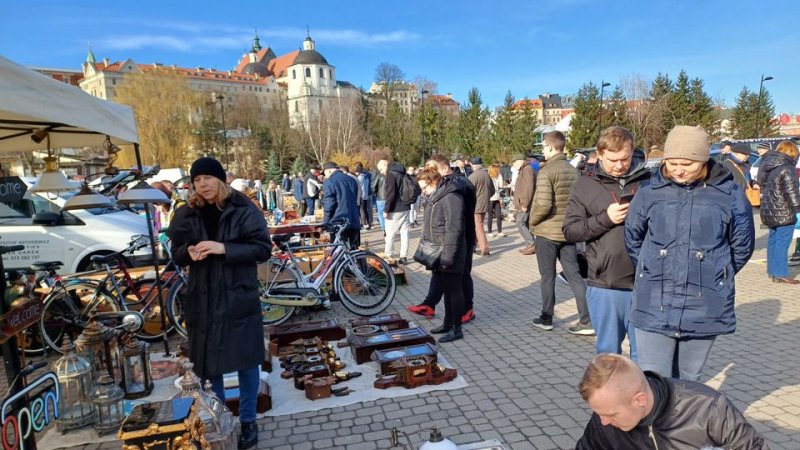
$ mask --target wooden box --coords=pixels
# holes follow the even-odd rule
[[[377,389],[387,389],[393,387],[404,387],[408,389],[412,389],[424,385],[437,385],[454,380],[457,376],[457,369],[446,368],[439,364],[434,362],[431,357],[425,356],[420,357],[402,358],[391,363],[393,374],[381,377],[376,380],[373,385]]]
[[[195,439],[200,438],[205,442],[202,419],[197,415],[197,406],[192,398],[177,398],[169,401],[144,403],[135,406],[131,414],[126,417],[116,437],[124,442],[123,448],[145,448],[151,450],[171,450],[175,448],[183,448],[182,445],[192,445],[196,448],[203,448],[201,443]]]
[[[389,375],[393,373],[392,363],[400,359],[417,357],[422,356],[426,356],[431,357],[433,362],[437,362],[437,348],[429,343],[421,344],[407,347],[373,351],[371,357],[374,361],[378,362],[380,366],[380,373],[382,376]]]
[[[275,342],[279,347],[287,345],[296,340],[317,337],[327,341],[334,341],[342,339],[347,335],[344,327],[338,324],[336,319],[329,320],[290,324],[274,325],[269,327],[268,332],[271,342]]]
[[[370,361],[372,353],[377,350],[405,347],[425,343],[435,344],[435,339],[422,328],[410,328],[406,329],[388,331],[368,336],[351,336],[350,342],[351,351],[358,365]]]
[[[271,393],[269,385],[264,380],[260,380],[259,392],[257,396],[257,413],[263,413],[271,409]],[[225,404],[234,416],[239,416],[240,393],[238,385],[237,387],[229,388],[225,390]]]
[[[351,328],[366,325],[375,325],[384,327],[388,331],[398,329],[404,329],[408,328],[408,321],[404,319],[397,313],[393,313],[389,314],[384,314],[368,317],[357,318],[350,321]]]

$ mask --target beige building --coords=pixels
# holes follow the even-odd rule
[[[531,110],[535,115],[536,119],[539,124],[542,124],[544,119],[544,111],[543,107],[542,100],[538,99],[523,99],[515,102],[513,106],[512,105],[512,110],[522,113],[526,108]]]
[[[417,87],[414,83],[405,82],[395,83],[391,93],[390,99],[400,106],[404,113],[410,114],[419,107],[420,93]],[[372,83],[368,92],[368,96],[370,103],[379,115],[385,115],[387,110],[386,97],[384,91],[385,86],[381,83]]]

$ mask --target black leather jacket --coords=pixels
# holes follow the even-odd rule
[[[787,155],[776,151],[771,151],[765,157],[759,168],[758,180],[761,190],[761,197],[760,216],[763,224],[771,228],[796,224],[796,214],[800,212],[800,188],[795,167],[796,162]]]
[[[576,450],[696,450],[706,447],[719,447],[729,450],[768,450],[768,446],[764,439],[723,394],[701,383],[690,381],[664,378],[653,372],[644,372],[651,385],[659,384],[666,397],[655,401],[659,406],[656,412],[646,418],[635,428],[627,432],[610,425],[603,425],[598,415],[594,413],[581,438],[576,445]]]

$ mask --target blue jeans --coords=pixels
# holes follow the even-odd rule
[[[697,338],[675,338],[658,333],[645,331],[637,328],[635,329],[638,358],[638,363],[641,369],[656,372],[663,376],[694,381],[699,381],[702,375],[702,371],[716,336]]]
[[[311,198],[307,198],[305,199],[306,205],[306,215],[314,215],[315,207],[315,200],[317,199]]]
[[[630,319],[633,296],[631,291],[601,288],[587,286],[587,300],[589,312],[596,335],[596,353],[611,353],[622,354],[622,343],[627,333],[630,345],[630,355],[632,360],[637,361],[637,354],[636,339],[633,325]]]
[[[770,276],[782,278],[787,278],[789,274],[788,263],[788,251],[792,238],[794,229],[794,225],[788,225],[769,229],[767,248],[767,271]]]
[[[240,370],[238,371],[239,389],[239,418],[241,423],[252,422],[256,421],[256,410],[260,379],[260,367],[257,366],[252,368]],[[214,392],[224,404],[225,399],[222,375],[208,377]]]
[[[376,206],[378,218],[380,224],[381,230],[385,230],[385,225],[384,210],[386,202],[387,201],[384,201],[376,200]]]

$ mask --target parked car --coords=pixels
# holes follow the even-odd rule
[[[28,192],[22,200],[12,203],[0,203],[0,245],[25,245],[25,250],[4,255],[3,259],[6,269],[24,269],[37,261],[60,261],[64,264],[63,273],[73,273],[87,270],[92,267],[91,256],[105,254],[123,250],[133,235],[148,234],[146,219],[132,212],[115,207],[67,211],[60,210],[65,201],[76,193],[69,192],[58,195],[47,193],[35,194]],[[149,262],[152,252],[148,246],[133,255],[132,262]],[[31,185],[31,180],[22,180]]]

